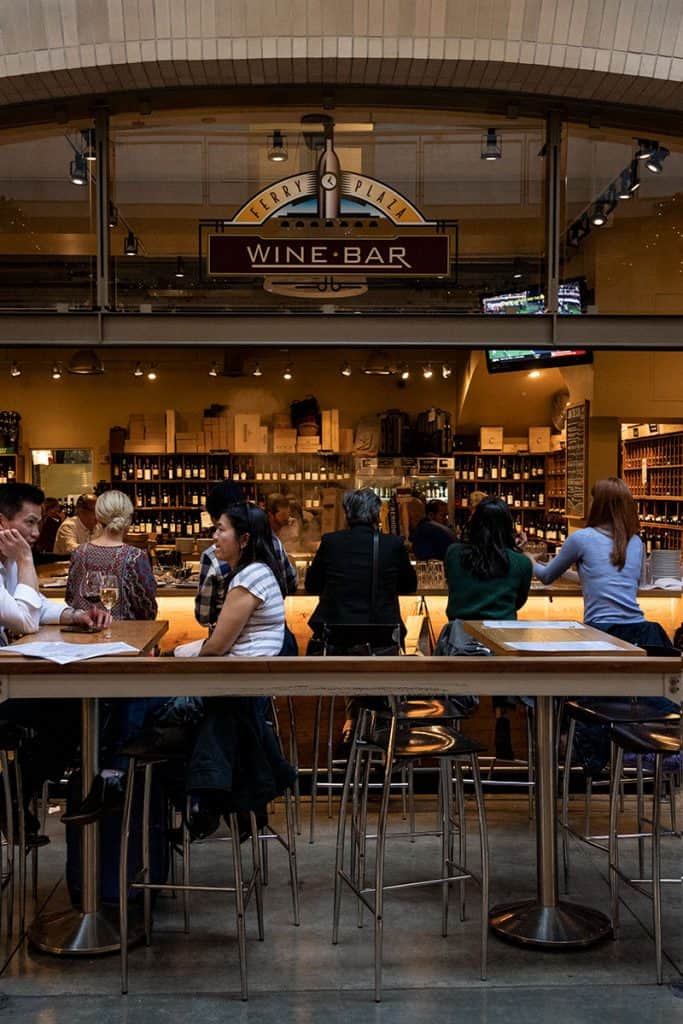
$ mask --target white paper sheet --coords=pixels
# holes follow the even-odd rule
[[[482,625],[489,629],[527,629],[532,628],[555,629],[584,629],[584,624],[574,621],[568,621],[559,620],[555,621],[507,620],[485,620]]]
[[[601,640],[591,641],[559,641],[509,642],[504,645],[513,650],[540,653],[561,653],[584,652],[601,652],[621,649],[617,645]]]
[[[92,658],[122,654],[137,653],[138,649],[124,642],[103,642],[88,644],[76,644],[63,641],[36,641],[19,645],[0,648],[0,653],[40,658],[52,661],[62,665],[76,661],[87,660]]]

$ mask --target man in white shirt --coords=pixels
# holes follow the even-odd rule
[[[62,623],[96,631],[108,623],[109,617],[104,609],[76,610],[63,603],[51,603],[40,593],[31,548],[39,536],[42,516],[43,491],[28,484],[14,483],[0,486],[0,646],[8,642],[8,634],[36,633],[41,624]],[[80,710],[78,701],[54,699],[38,700],[10,700],[4,704],[2,718],[30,729],[35,736],[24,745],[21,761],[24,778],[24,794],[27,802],[45,778],[60,777],[64,765],[75,750],[79,737]],[[29,814],[26,820],[28,842],[39,845],[46,840],[38,835],[38,821]]]
[[[69,554],[82,544],[91,540],[99,534],[95,513],[96,494],[92,493],[80,494],[76,504],[76,514],[64,520],[57,531],[54,546],[54,553],[61,554]]]

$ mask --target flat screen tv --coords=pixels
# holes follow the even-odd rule
[[[540,369],[580,364],[593,363],[593,351],[576,349],[491,349],[486,352],[488,373],[509,372],[532,369]]]
[[[484,297],[482,301],[483,313],[502,315],[529,315],[542,314],[545,310],[545,298],[543,292],[535,289]],[[580,315],[582,310],[581,282],[577,280],[560,283],[558,291],[558,305],[560,315]]]

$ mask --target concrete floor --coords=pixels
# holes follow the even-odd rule
[[[157,902],[153,946],[130,951],[130,995],[119,996],[118,956],[66,960],[40,954],[19,944],[8,952],[0,981],[0,1020],[36,1024],[156,1024],[188,1017],[206,1024],[219,1020],[327,1024],[332,1020],[391,1022],[476,1020],[480,1024],[537,1022],[635,1021],[662,1024],[683,1020],[683,885],[665,887],[665,985],[654,985],[653,945],[648,937],[650,902],[625,890],[620,938],[583,951],[552,953],[523,949],[490,937],[488,982],[478,980],[479,917],[477,888],[469,884],[468,920],[461,924],[453,902],[448,939],[441,938],[438,888],[413,890],[385,898],[384,1000],[378,1006],[372,999],[372,927],[358,930],[350,893],[345,898],[340,945],[330,943],[334,823],[321,813],[316,844],[311,847],[302,835],[298,843],[302,926],[293,928],[285,854],[272,843],[270,884],[265,892],[265,943],[257,942],[253,909],[249,913],[249,1003],[240,1003],[233,909],[228,896],[201,894],[192,897],[192,935],[183,935],[179,901],[166,897]],[[533,895],[535,885],[535,833],[526,813],[526,800],[509,795],[488,798],[492,882],[491,903]],[[573,842],[571,899],[608,911],[605,855]],[[388,882],[424,876],[426,862],[436,865],[437,840],[396,840],[387,847]],[[40,899],[54,909],[64,904],[62,827],[54,813],[49,828],[53,841],[40,856]],[[193,880],[218,881],[230,851],[226,843],[210,841],[193,846]],[[665,877],[681,877],[683,867],[681,840],[670,840],[664,856]],[[420,798],[419,829],[433,827],[434,807],[429,798]],[[596,825],[604,829],[604,798],[597,798]],[[582,803],[577,799],[574,809],[579,823]],[[397,809],[395,828],[404,829]]]

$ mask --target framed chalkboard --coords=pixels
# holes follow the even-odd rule
[[[567,407],[566,432],[567,437],[566,444],[566,513],[568,518],[584,519],[586,515],[587,493],[588,431],[589,411],[589,401]]]

